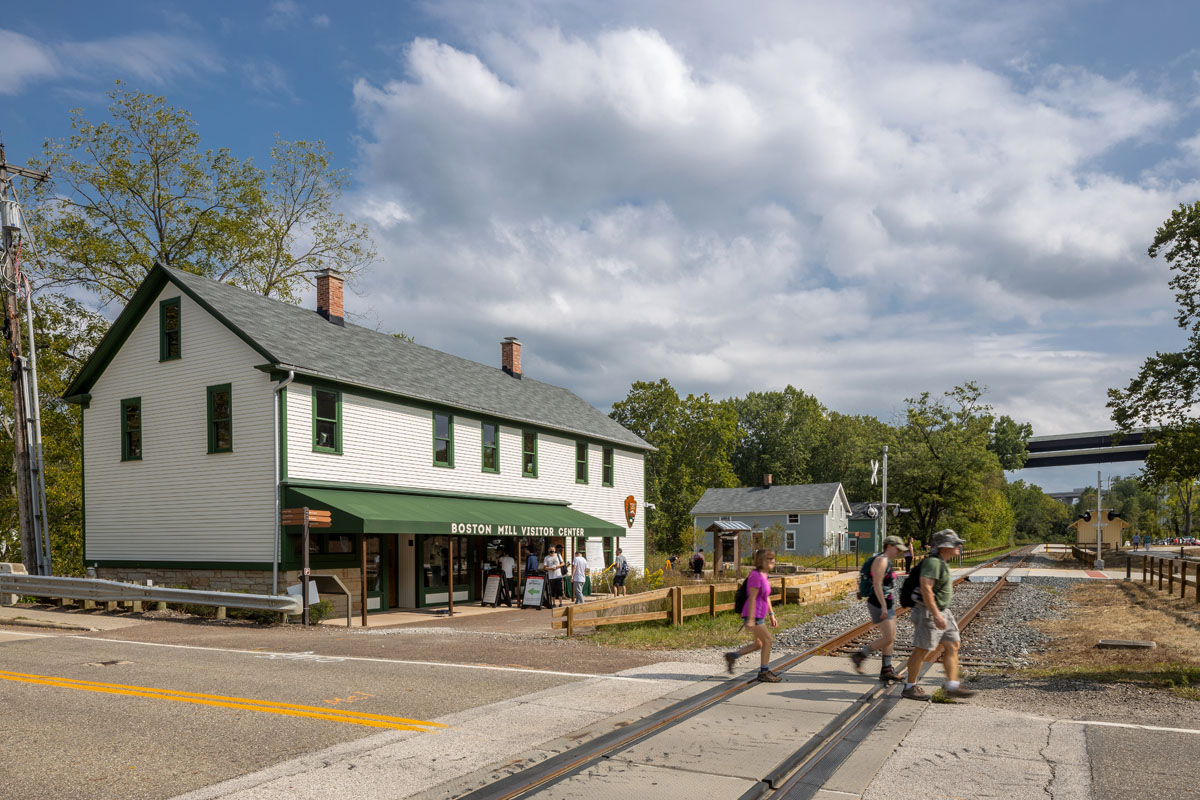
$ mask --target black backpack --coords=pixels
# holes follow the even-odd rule
[[[926,559],[922,559],[908,573],[901,587],[900,600],[900,605],[905,608],[912,608],[915,604],[915,600],[914,596],[919,590],[921,569]]]
[[[734,600],[735,611],[741,616],[744,607],[748,598],[747,577],[739,585],[735,593]]]
[[[875,558],[880,554],[875,554],[866,560],[861,568],[858,580],[857,597],[863,599],[870,597],[873,593],[873,581],[871,573],[871,567]]]

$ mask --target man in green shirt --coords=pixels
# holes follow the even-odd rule
[[[901,696],[910,699],[927,701],[931,698],[917,683],[926,656],[940,645],[944,648],[942,662],[946,678],[945,693],[952,697],[970,697],[976,692],[963,688],[958,679],[958,654],[960,639],[957,623],[949,607],[953,597],[953,578],[947,561],[955,556],[963,541],[952,529],[944,529],[934,534],[930,542],[931,555],[922,561],[919,570],[919,586],[915,593],[912,614],[914,645],[907,662],[907,681]]]

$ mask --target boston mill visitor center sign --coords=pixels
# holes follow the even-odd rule
[[[626,529],[558,503],[544,502],[525,502],[513,499],[500,500],[367,490],[298,486],[289,486],[287,490],[288,504],[330,509],[332,521],[326,532],[333,534],[367,534],[400,533],[439,535],[473,535],[497,537],[612,537],[624,535]]]

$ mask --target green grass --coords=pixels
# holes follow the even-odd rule
[[[1179,698],[1200,702],[1200,666],[1179,662],[1164,662],[1155,664],[1135,667],[1120,665],[1108,667],[1067,667],[1033,668],[1023,670],[1022,674],[1032,677],[1059,679],[1086,680],[1101,683],[1133,683],[1169,690]]]
[[[681,626],[669,626],[664,622],[646,622],[602,627],[581,639],[602,646],[629,649],[661,649],[668,650],[739,646],[750,641],[750,635],[741,628],[743,620],[732,612],[722,612],[715,617],[701,616],[690,617]],[[801,605],[775,606],[779,627],[777,631],[802,624],[816,617],[836,611],[843,606],[835,602]]]

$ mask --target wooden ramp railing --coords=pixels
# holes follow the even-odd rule
[[[568,636],[573,635],[578,628],[591,628],[607,625],[652,621],[664,621],[671,625],[679,625],[688,617],[703,615],[712,616],[734,610],[734,596],[739,584],[735,582],[670,587],[636,594],[556,608],[552,612],[551,629],[560,630],[565,628]],[[770,578],[773,602],[802,604],[831,599],[857,584],[857,574],[824,572]]]

